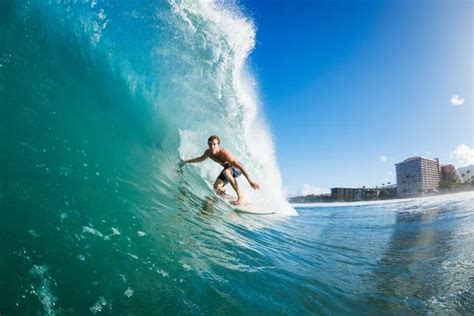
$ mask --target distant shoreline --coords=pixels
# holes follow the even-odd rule
[[[325,204],[330,205],[343,203],[348,204],[374,202],[378,202],[380,203],[399,200],[404,201],[408,200],[428,197],[432,197],[448,195],[460,193],[474,192],[474,186],[468,186],[466,187],[458,188],[454,190],[443,190],[436,193],[431,193],[423,195],[408,197],[398,197],[379,199],[371,199],[349,200],[338,200],[334,199],[329,195],[310,195],[293,197],[287,198],[291,205],[320,204]]]
[[[318,202],[296,203],[290,203],[293,207],[297,208],[320,207],[334,207],[355,206],[370,205],[385,204],[389,204],[403,202],[407,202],[415,200],[433,198],[437,198],[454,195],[474,193],[474,189],[470,190],[455,192],[451,192],[443,194],[431,195],[427,195],[415,197],[405,198],[388,199],[384,200],[376,200],[354,201],[345,201],[323,202]]]

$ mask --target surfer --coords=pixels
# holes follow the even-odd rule
[[[242,205],[243,201],[243,197],[238,185],[236,178],[243,174],[246,178],[252,188],[256,190],[260,188],[260,186],[250,178],[247,172],[243,166],[230,152],[225,149],[220,147],[220,138],[213,134],[208,140],[208,145],[209,149],[206,150],[202,156],[192,159],[186,160],[182,160],[180,164],[181,167],[188,163],[194,163],[203,161],[208,158],[210,158],[224,167],[224,168],[217,178],[214,183],[214,189],[217,193],[223,195],[227,190],[223,187],[229,183],[230,183],[237,195],[236,205]]]

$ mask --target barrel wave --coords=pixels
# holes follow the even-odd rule
[[[254,46],[255,32],[252,23],[243,16],[234,4],[218,5],[212,2],[178,1],[147,3],[114,3],[91,1],[60,1],[36,4],[15,2],[4,4],[4,46],[2,61],[2,78],[7,115],[3,116],[6,133],[13,133],[9,149],[32,159],[38,153],[47,169],[47,178],[59,174],[51,168],[58,167],[72,179],[98,181],[116,176],[140,186],[159,185],[161,193],[169,197],[176,195],[179,180],[198,174],[208,183],[213,181],[220,171],[209,163],[187,170],[183,178],[176,175],[176,166],[179,159],[203,154],[209,135],[218,134],[223,141],[223,146],[235,153],[264,189],[258,194],[243,186],[249,198],[282,214],[295,214],[285,200],[270,135],[260,113],[252,76],[244,62]],[[190,186],[183,188],[201,197],[202,182],[191,180]],[[91,177],[98,172],[99,178]]]
[[[71,305],[75,312],[90,308],[90,297],[99,302],[93,312],[109,304],[107,294],[92,295],[93,288],[108,287],[100,282],[128,282],[129,278],[147,279],[151,287],[162,287],[146,275],[154,273],[156,277],[167,278],[178,287],[183,280],[168,269],[160,269],[157,260],[170,260],[180,268],[197,265],[187,262],[195,256],[205,272],[207,252],[221,248],[222,238],[233,238],[226,217],[232,213],[229,207],[215,199],[210,185],[221,170],[209,162],[177,170],[179,159],[200,155],[207,146],[207,138],[214,133],[220,136],[224,147],[236,154],[263,189],[257,195],[240,181],[248,198],[283,215],[295,214],[294,209],[285,201],[270,135],[261,114],[251,71],[246,67],[246,59],[254,46],[255,34],[253,25],[233,3],[220,4],[209,1],[91,1],[2,1],[1,8],[0,90],[1,94],[1,185],[3,253],[9,253],[2,265],[4,269],[14,267],[18,270],[2,281],[2,311],[9,312],[16,305],[25,313],[44,309],[48,313],[63,311],[62,307]],[[63,287],[79,294],[76,301],[61,301],[51,280],[64,279]],[[191,235],[200,235],[206,250],[193,252],[177,242],[188,242]],[[121,271],[122,267],[131,270],[130,261],[151,263],[149,267],[131,274]],[[149,247],[183,254],[183,259],[162,258]],[[156,290],[172,297],[168,306],[184,305],[169,287]],[[24,292],[32,281],[35,299]],[[219,224],[202,221],[203,216],[211,216]],[[143,245],[131,247],[135,237]],[[148,243],[150,239],[162,240],[153,246]],[[112,272],[118,280],[107,277]]]
[[[459,195],[447,199],[399,202],[388,205],[319,208],[294,210],[285,200],[269,129],[262,114],[255,81],[246,61],[255,44],[255,27],[234,2],[177,0],[147,1],[52,0],[48,1],[6,0],[0,4],[0,314],[45,314],[49,315],[116,314],[325,314],[431,312],[463,312],[472,310],[472,236],[473,222],[472,195]],[[274,216],[239,215],[214,196],[211,185],[221,168],[210,162],[178,168],[179,160],[201,155],[211,134],[220,135],[223,145],[238,157],[263,189],[257,192],[240,180],[246,197],[278,213]],[[415,278],[416,290],[410,291],[404,286]],[[425,257],[417,256],[420,245],[425,247]],[[449,279],[438,272],[449,270]],[[409,253],[409,261],[399,259]]]

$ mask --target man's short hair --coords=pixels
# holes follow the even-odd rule
[[[218,142],[219,145],[220,143],[220,139],[217,135],[213,135],[209,137],[208,142],[209,143],[216,139]]]

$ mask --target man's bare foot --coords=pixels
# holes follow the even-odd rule
[[[235,203],[236,206],[242,206],[244,204],[244,200],[242,198],[238,198]]]
[[[217,189],[215,190],[217,194],[222,195],[224,195],[226,192],[226,190],[222,188],[223,189]]]

